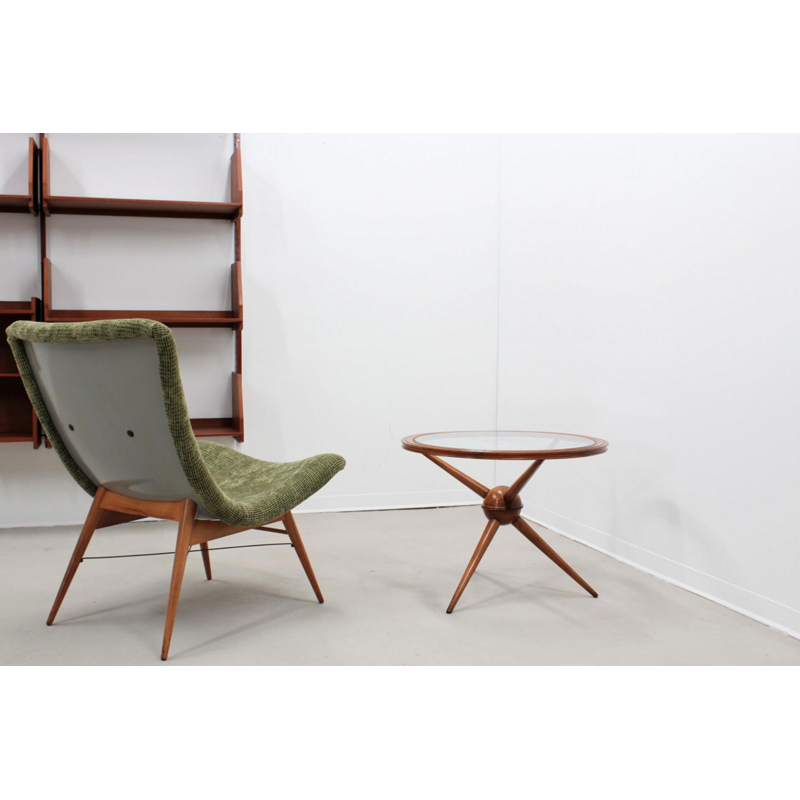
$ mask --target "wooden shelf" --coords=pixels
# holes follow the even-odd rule
[[[49,141],[46,136],[42,136],[42,209],[47,217],[51,214],[194,219],[235,221],[241,218],[243,210],[241,153],[238,143],[238,134],[235,134],[235,146],[231,161],[231,198],[229,202],[206,202],[113,198],[58,196],[51,194]]]
[[[0,213],[30,213],[29,205],[30,198],[26,195],[0,195]]]
[[[40,319],[46,322],[76,322],[133,318],[154,319],[172,327],[215,328],[231,328],[235,334],[236,369],[232,379],[232,416],[228,418],[199,418],[191,421],[197,437],[230,437],[244,441],[242,382],[242,351],[243,301],[241,263],[241,219],[243,210],[242,165],[239,134],[234,134],[234,147],[231,162],[230,201],[207,202],[60,196],[51,194],[49,140],[45,134],[39,134],[39,146],[32,137],[29,141],[28,195],[0,195],[0,213],[31,213],[39,216],[42,289],[42,303],[35,298],[29,303],[0,301],[0,332],[17,319]],[[47,218],[52,214],[225,220],[233,223],[235,260],[231,267],[231,309],[203,311],[185,310],[69,310],[52,308],[52,268],[47,249]],[[41,428],[30,405],[10,349],[2,336],[0,340],[0,442],[32,441],[35,448],[41,443]]]
[[[20,213],[38,215],[38,210],[36,198],[36,190],[38,182],[39,168],[38,148],[33,137],[29,137],[28,170],[28,195],[0,194],[0,213]]]
[[[231,288],[232,310],[195,311],[189,310],[84,310],[65,310],[52,308],[52,262],[46,257],[43,261],[43,278],[44,322],[81,322],[101,320],[140,318],[150,319],[161,322],[171,327],[221,328],[226,326],[241,331],[243,324],[241,262],[237,261],[231,265]]]
[[[221,437],[230,436],[236,438],[243,437],[243,431],[235,425],[233,418],[193,418],[191,422],[194,433],[196,437]]]
[[[242,212],[242,203],[147,200],[114,198],[47,196],[44,200],[44,210],[47,215],[56,214],[103,216],[199,219],[232,221],[240,217]]]
[[[31,301],[0,301],[0,315],[4,315],[18,316],[21,318],[34,318],[36,314],[36,298],[31,298]]]
[[[11,432],[5,432],[0,429],[0,443],[22,443],[35,441],[33,435],[29,431]]]
[[[161,322],[171,327],[229,327],[236,328],[242,324],[242,319],[234,316],[233,312],[223,311],[178,311],[144,310],[50,310],[46,318],[46,322],[84,322],[88,321],[143,318]]]

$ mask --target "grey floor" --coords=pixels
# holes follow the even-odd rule
[[[300,515],[296,517],[327,602],[317,605],[292,547],[266,547],[212,552],[213,581],[205,581],[200,554],[190,554],[168,665],[211,664],[303,665],[408,664],[434,665],[711,664],[800,664],[800,642],[731,611],[541,528],[543,535],[601,594],[594,600],[511,527],[501,529],[452,616],[443,613],[482,531],[484,518],[477,506],[443,509]],[[0,664],[161,664],[159,654],[171,567],[171,556],[84,561],[53,627],[44,623],[78,533],[78,528],[0,530]],[[172,550],[176,525],[156,522],[97,531],[87,556]],[[247,532],[210,546],[286,540],[279,535]]]

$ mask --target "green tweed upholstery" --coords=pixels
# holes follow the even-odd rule
[[[47,323],[16,321],[7,330],[8,339],[28,395],[48,438],[70,474],[83,489],[93,496],[97,488],[76,463],[58,433],[41,394],[22,342],[49,343],[91,343],[150,338],[155,341],[163,400],[173,444],[189,484],[206,509],[217,518],[231,525],[243,527],[258,526],[279,518],[323,487],[346,463],[340,455],[325,454],[290,463],[276,463],[261,461],[216,443],[199,441],[194,436],[184,395],[175,340],[169,328],[161,323],[145,319],[128,319],[79,323]]]

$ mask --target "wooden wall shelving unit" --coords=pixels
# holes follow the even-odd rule
[[[5,336],[5,329],[15,320],[35,320],[41,318],[40,301],[33,296],[29,301],[0,301],[0,443],[13,442],[32,442],[35,449],[41,444],[41,428],[26,393],[10,348]],[[30,136],[28,155],[28,195],[0,194],[0,213],[16,213],[38,215],[39,179],[39,149],[34,139]]]
[[[41,168],[41,209],[42,297],[43,319],[49,322],[72,322],[140,317],[157,320],[171,327],[216,328],[230,328],[235,332],[236,368],[231,377],[231,402],[232,414],[230,418],[196,418],[191,420],[196,437],[232,437],[238,441],[244,441],[244,428],[242,386],[242,341],[243,319],[241,249],[241,219],[243,210],[242,166],[240,134],[235,133],[231,165],[231,202],[208,202],[60,196],[53,194],[50,176],[50,143],[46,134],[40,134]],[[53,264],[47,251],[47,217],[60,214],[69,215],[170,218],[230,221],[233,225],[235,261],[231,266],[231,309],[215,311],[113,310],[65,310],[54,307],[52,284]]]
[[[39,134],[39,144],[32,137],[29,142],[28,195],[0,195],[0,213],[31,213],[39,217],[42,291],[42,301],[32,297],[30,303],[0,301],[0,326],[2,331],[16,319],[38,319],[47,322],[73,322],[140,317],[157,320],[172,327],[213,328],[230,328],[235,334],[235,370],[231,375],[231,418],[197,418],[191,420],[195,435],[205,437],[232,437],[241,442],[244,438],[242,382],[242,350],[243,308],[241,246],[241,220],[243,209],[242,167],[240,134],[236,133],[231,161],[231,202],[204,202],[61,196],[52,194],[50,176],[50,144],[46,134]],[[49,257],[47,245],[47,221],[50,215],[72,215],[227,220],[233,224],[234,246],[234,262],[231,266],[231,308],[222,310],[67,310],[54,307],[52,287],[53,263]],[[0,442],[31,441],[38,448],[42,437],[40,426],[28,401],[9,347],[4,336],[0,346]]]

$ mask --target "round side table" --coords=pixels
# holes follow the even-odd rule
[[[482,508],[488,523],[473,555],[447,609],[448,614],[453,611],[499,527],[511,524],[547,556],[595,598],[599,596],[544,540],[521,516],[522,504],[520,493],[545,460],[586,457],[605,453],[609,443],[599,438],[572,434],[534,431],[458,431],[419,434],[402,438],[403,449],[420,453],[483,498]],[[498,486],[490,489],[442,459],[442,457],[479,459],[533,461],[511,486]]]

